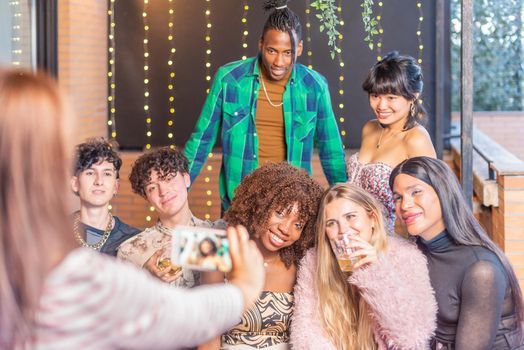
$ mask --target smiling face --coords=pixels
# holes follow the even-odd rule
[[[259,42],[259,48],[261,55],[262,66],[268,78],[275,81],[279,81],[289,77],[293,66],[293,55],[292,44],[288,33],[274,29],[268,29],[263,35]],[[297,46],[296,53],[297,57],[301,55],[303,45],[301,40]],[[294,33],[295,39],[296,43],[296,35]]]
[[[397,125],[402,128],[403,128],[408,118],[412,101],[407,100],[404,96],[389,94],[381,94],[371,93],[369,96],[369,103],[376,116],[378,121],[383,125],[393,126]]]
[[[335,240],[342,234],[347,233],[360,236],[363,239],[369,243],[372,237],[375,224],[374,217],[361,206],[345,198],[337,198],[325,205],[324,213],[325,227],[325,232],[330,240]]]
[[[73,192],[77,193],[80,198],[81,204],[84,207],[103,207],[108,205],[110,201],[117,192],[119,184],[118,182],[116,169],[113,164],[107,161],[102,161],[80,172],[77,176],[73,176],[71,180],[71,187]]]
[[[261,245],[264,249],[270,252],[275,252],[283,248],[290,246],[299,240],[304,226],[304,223],[299,220],[298,204],[295,203],[290,209],[281,211],[282,212],[273,211],[270,215],[263,231],[259,235],[259,246]]]
[[[441,206],[439,198],[433,187],[422,181],[412,176],[404,174],[400,174],[395,178],[393,189],[396,208],[396,215],[401,218],[405,224],[410,235],[420,236],[426,240],[432,239],[445,229]]]
[[[183,210],[189,210],[187,195],[187,189],[190,184],[190,179],[188,173],[177,173],[176,175],[170,174],[163,176],[155,170],[151,170],[151,180],[145,187],[146,198],[155,209],[161,221],[168,220],[179,214]]]

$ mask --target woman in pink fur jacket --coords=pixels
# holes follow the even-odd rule
[[[414,244],[397,237],[387,235],[380,205],[375,198],[357,186],[345,183],[336,185],[326,191],[322,200],[317,220],[317,230],[316,247],[309,250],[301,261],[295,288],[295,308],[291,326],[291,344],[293,349],[300,350],[316,349],[361,350],[420,350],[429,348],[429,341],[435,330],[437,306],[430,283],[425,259]],[[342,272],[330,246],[330,241],[351,233],[351,247],[355,250],[349,257],[357,259],[352,272]]]

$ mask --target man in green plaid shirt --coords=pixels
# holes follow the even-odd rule
[[[294,61],[302,53],[301,28],[298,16],[286,7],[275,7],[267,20],[259,44],[259,56],[230,63],[219,68],[215,76],[208,96],[193,133],[185,146],[185,154],[190,163],[189,171],[192,183],[200,172],[214,145],[220,129],[222,145],[222,164],[219,181],[219,187],[223,211],[229,207],[235,189],[244,177],[268,161],[287,161],[291,164],[305,169],[311,174],[311,157],[316,143],[324,174],[330,184],[347,181],[343,147],[332,107],[326,79],[318,73]]]

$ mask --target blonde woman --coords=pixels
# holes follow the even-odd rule
[[[322,199],[317,219],[316,247],[309,250],[300,262],[295,292],[295,309],[291,329],[291,343],[294,349],[384,350],[389,349],[415,350],[428,349],[430,339],[436,326],[436,302],[431,288],[425,259],[414,244],[399,238],[387,235],[381,205],[374,197],[356,185],[346,183],[336,185],[327,190]],[[355,250],[349,257],[357,259],[352,272],[342,273],[329,242],[347,234],[351,235],[350,247]]]

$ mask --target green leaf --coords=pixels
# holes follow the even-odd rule
[[[338,7],[335,0],[315,0],[309,5],[312,7],[318,12],[314,15],[319,19],[320,24],[319,27],[319,31],[327,35],[331,58],[334,59],[336,55],[340,50],[337,46],[338,38],[340,34],[338,27],[340,25],[341,19],[338,17],[339,15]],[[365,0],[361,2],[362,12],[362,16],[364,20],[366,33],[370,34],[369,26],[369,22],[372,17],[372,13],[369,4],[373,5],[373,0]]]

